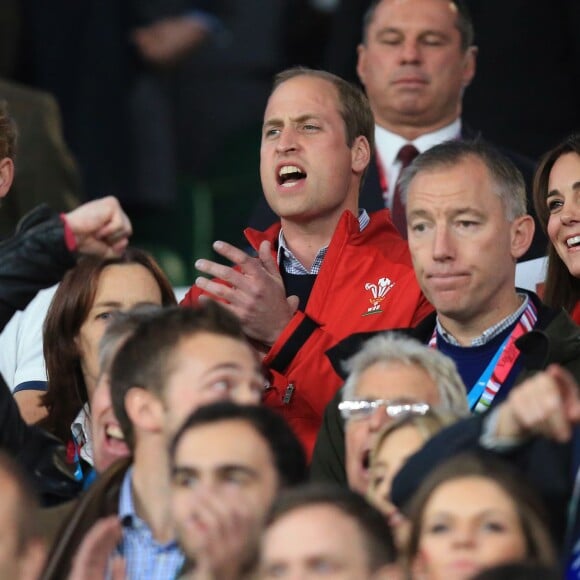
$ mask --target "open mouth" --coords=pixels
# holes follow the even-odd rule
[[[124,436],[118,424],[110,423],[105,426],[105,430],[104,430],[107,443],[110,447],[119,451],[124,451],[128,449]]]
[[[369,450],[365,450],[362,456],[361,464],[363,469],[363,470],[368,471],[370,468],[370,448]]]
[[[566,239],[566,243],[569,248],[576,247],[580,246],[580,235],[579,235]]]
[[[307,174],[300,168],[294,165],[287,165],[280,167],[277,177],[279,185],[286,187],[291,187],[307,177]]]

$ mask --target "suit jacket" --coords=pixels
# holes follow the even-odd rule
[[[18,132],[15,179],[10,193],[3,201],[0,216],[0,238],[6,238],[13,233],[20,219],[27,213],[42,203],[47,203],[51,208],[60,212],[72,210],[79,205],[82,196],[80,175],[62,134],[59,108],[53,97],[47,93],[0,79],[0,99],[7,102],[9,114],[16,120]]]

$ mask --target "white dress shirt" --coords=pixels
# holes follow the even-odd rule
[[[381,163],[386,180],[388,189],[383,194],[385,201],[385,206],[391,208],[395,187],[401,168],[401,162],[396,158],[402,146],[408,144],[412,144],[421,153],[443,142],[459,138],[461,134],[461,121],[459,117],[452,123],[434,132],[422,135],[413,141],[408,141],[402,137],[375,124],[375,141],[378,158],[378,162]]]

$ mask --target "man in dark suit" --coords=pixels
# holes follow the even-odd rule
[[[376,121],[377,158],[362,195],[364,207],[371,209],[383,201],[376,196],[382,191],[384,201],[393,211],[396,222],[396,183],[401,169],[406,163],[398,157],[403,146],[412,145],[419,154],[443,141],[455,139],[470,139],[476,136],[461,120],[463,93],[475,76],[477,48],[474,44],[473,23],[463,0],[457,0],[452,3],[441,0],[407,0],[400,2],[389,0],[377,0],[371,5],[364,18],[362,43],[358,47],[357,73],[366,90]],[[503,153],[513,161],[524,176],[529,187],[533,170],[532,162],[504,149]],[[538,226],[532,245],[522,259],[535,258],[545,254],[545,239]],[[401,229],[404,234],[405,223],[403,219]]]

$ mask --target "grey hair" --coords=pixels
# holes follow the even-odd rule
[[[459,415],[467,415],[469,411],[467,402],[465,385],[460,377],[455,364],[451,359],[434,349],[430,348],[416,340],[394,332],[389,332],[374,337],[366,342],[359,352],[345,362],[344,367],[349,374],[343,386],[343,400],[351,400],[356,398],[356,389],[361,376],[367,369],[376,364],[403,364],[421,367],[435,382],[439,395],[441,408],[450,410]]]
[[[403,171],[398,182],[403,198],[406,204],[411,182],[418,174],[444,168],[452,168],[468,158],[475,158],[483,163],[495,185],[495,192],[503,203],[506,218],[508,222],[527,214],[527,200],[525,183],[522,175],[512,161],[481,139],[476,139],[471,141],[461,141],[457,140],[449,141],[439,144],[416,157],[412,163]]]

